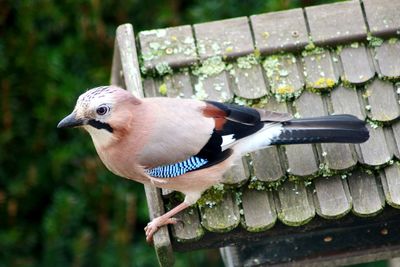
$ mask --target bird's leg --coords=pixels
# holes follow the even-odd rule
[[[146,234],[146,240],[148,243],[152,243],[154,233],[162,226],[170,224],[175,224],[179,221],[176,219],[171,217],[190,206],[185,202],[183,202],[171,210],[159,217],[155,218],[150,222],[147,225],[144,229]]]

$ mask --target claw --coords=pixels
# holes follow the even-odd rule
[[[163,219],[160,217],[154,219],[150,222],[147,225],[144,229],[146,236],[146,240],[148,243],[152,243],[153,239],[153,235],[157,232],[160,227],[166,225],[171,224],[175,224],[179,222],[183,223],[182,219],[172,218]]]

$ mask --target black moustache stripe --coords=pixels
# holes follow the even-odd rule
[[[104,129],[110,132],[111,133],[113,132],[113,128],[107,123],[101,122],[97,120],[92,119],[88,121],[88,124],[95,128],[100,129]]]

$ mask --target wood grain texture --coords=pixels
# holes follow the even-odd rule
[[[164,64],[174,68],[177,67],[187,66],[196,62],[198,57],[197,55],[194,38],[192,32],[191,26],[187,25],[182,26],[146,31],[139,32],[139,41],[141,49],[141,54],[143,61],[143,66],[148,70],[157,68],[157,65]]]
[[[272,193],[267,191],[261,191],[253,190],[246,188],[243,191],[242,199],[243,215],[243,219],[242,224],[245,229],[251,232],[257,232],[264,231],[270,228],[275,224],[277,217],[274,203]]]
[[[198,82],[194,85],[196,94],[202,98],[203,93],[202,92],[204,89],[205,97],[206,99],[211,100],[222,102],[226,102],[232,100],[234,96],[233,92],[230,90],[229,83],[228,73],[225,71],[221,71],[223,72],[217,74],[205,77],[198,77]]]
[[[380,175],[384,192],[386,200],[387,203],[393,207],[398,208],[400,208],[400,165],[397,163],[394,164],[386,167],[385,166],[384,170],[380,172]]]
[[[251,33],[247,17],[241,17],[197,24],[193,25],[197,43],[197,50],[201,59],[204,59],[215,56],[230,57],[237,57],[246,55],[252,53],[254,50]]]
[[[192,242],[200,239],[204,234],[204,230],[201,225],[200,220],[199,213],[196,206],[193,206],[173,216],[180,221],[176,224],[171,226],[172,231],[172,235],[177,242]]]
[[[322,143],[321,146],[322,150],[321,154],[323,161],[330,170],[334,170],[336,171],[341,170],[345,170],[354,167],[357,163],[357,156],[353,154],[350,144],[344,144],[326,143]]]
[[[353,213],[359,216],[364,217],[373,216],[380,212],[384,207],[385,204],[383,195],[378,186],[374,175],[359,170],[356,171],[347,179],[348,181],[350,191],[353,201]]]
[[[251,160],[254,173],[255,177],[260,181],[271,182],[277,181],[284,178],[285,172],[281,165],[278,149],[276,146],[273,146],[268,148],[256,151],[251,154]]]
[[[331,219],[336,219],[341,217],[347,214],[351,210],[352,206],[352,201],[347,184],[340,176],[334,176],[330,177],[320,177],[316,178],[314,183],[315,185],[314,201],[316,209],[317,214],[324,218]]]
[[[399,157],[400,159],[400,121],[398,121],[394,123],[393,122],[392,127],[391,125],[393,131],[396,145],[393,147],[395,151],[394,153],[398,159]]]
[[[338,64],[338,61],[333,59],[331,52],[326,50],[319,53],[307,55],[303,57],[304,63],[304,72],[306,83],[306,87],[311,89],[322,90],[324,89],[327,90],[337,84],[339,79],[339,75],[335,64]],[[333,56],[336,58],[336,55]]]
[[[289,10],[250,16],[250,20],[254,34],[255,42],[256,47],[263,53],[270,54],[281,51],[295,51],[304,48],[308,42],[308,34],[305,19],[301,8]]]
[[[360,4],[358,1],[345,1],[347,2],[313,6],[305,8],[310,29],[310,33],[313,41],[318,45],[329,45],[364,39],[367,35],[367,28],[365,24]]]
[[[339,86],[331,92],[330,100],[331,100],[333,112],[335,114],[349,114],[353,115],[362,120],[365,120],[366,116],[365,110],[363,106],[360,102],[358,98],[357,91],[353,89],[346,88],[342,86]]]
[[[353,84],[361,84],[366,82],[371,79],[375,75],[375,71],[373,63],[368,51],[362,43],[358,43],[354,46],[347,46],[343,48],[339,54],[342,64],[344,72],[341,77],[342,81]]]
[[[311,194],[302,182],[297,183],[289,181],[285,181],[282,186],[278,190],[275,200],[276,207],[279,220],[285,224],[291,226],[297,226],[305,224],[309,222],[315,215],[315,209],[313,203]]]
[[[235,201],[233,196],[231,192],[227,192],[224,197],[223,200],[212,207],[204,206],[206,207],[201,208],[201,220],[202,226],[206,229],[211,232],[227,232],[235,228],[239,225],[240,221],[240,217],[239,208]]]
[[[366,86],[368,98],[371,119],[384,122],[391,121],[397,119],[400,115],[400,107],[397,101],[397,96],[392,83],[391,82],[383,81],[379,79],[375,79],[372,83]]]
[[[400,41],[396,40],[396,42],[386,41],[381,45],[375,48],[375,58],[378,64],[378,68],[377,70],[380,75],[386,78],[393,79],[400,77]]]
[[[369,25],[370,30],[373,35],[380,36],[387,36],[396,34],[396,32],[400,27],[400,18],[398,15],[398,10],[400,10],[400,1],[384,0],[363,0],[363,3],[367,20]]]
[[[228,172],[225,173],[223,177],[223,183],[226,184],[239,186],[246,182],[248,179],[250,175],[249,167],[245,158],[241,158],[237,160]]]
[[[175,73],[172,75],[166,75],[164,78],[164,82],[167,89],[166,96],[173,98],[177,97],[182,98],[190,98],[193,94],[193,87],[192,87],[190,74],[187,70],[182,72]]]
[[[368,123],[366,128],[369,130],[370,136],[369,140],[359,145],[360,149],[358,153],[359,161],[364,164],[372,166],[378,166],[386,163],[392,159],[392,155],[389,148],[388,149],[383,129],[380,127],[376,128],[372,128]]]
[[[233,65],[234,71],[231,71],[234,88],[233,90],[236,95],[248,99],[257,99],[265,96],[268,92],[264,79],[262,72],[261,66],[259,64],[250,66],[249,68],[240,67],[240,64],[236,63]]]

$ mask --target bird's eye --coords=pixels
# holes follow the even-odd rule
[[[96,109],[96,113],[101,116],[106,114],[109,110],[109,107],[105,106],[101,106]]]

